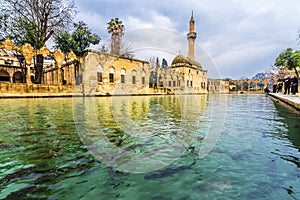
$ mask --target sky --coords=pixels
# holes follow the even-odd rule
[[[75,21],[83,21],[88,24],[92,31],[100,35],[101,39],[100,45],[108,43],[110,36],[107,32],[107,23],[113,18],[118,17],[123,23],[125,27],[124,39],[131,47],[137,59],[147,60],[153,56],[166,59],[169,65],[177,54],[187,55],[187,42],[186,35],[189,30],[189,22],[192,10],[195,22],[195,30],[197,34],[195,50],[195,57],[202,65],[203,69],[208,70],[208,76],[212,78],[228,78],[237,79],[243,77],[252,78],[256,73],[266,72],[270,70],[278,54],[288,48],[300,49],[299,33],[300,27],[300,9],[299,0],[183,0],[166,0],[162,1],[154,0],[75,0],[78,12]],[[94,46],[95,50],[100,46]]]

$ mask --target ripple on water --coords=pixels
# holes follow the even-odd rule
[[[88,135],[92,138],[89,144],[83,144],[75,126],[71,99],[11,99],[3,100],[0,109],[0,198],[12,198],[19,199],[20,197],[58,199],[90,199],[94,198],[111,199],[253,199],[300,199],[299,179],[300,175],[300,141],[298,136],[299,130],[299,115],[279,105],[264,95],[225,95],[227,109],[222,134],[212,151],[204,159],[199,159],[194,151],[202,145],[213,115],[211,108],[207,106],[206,98],[201,97],[201,108],[197,116],[195,111],[188,113],[193,116],[186,117],[187,112],[172,110],[172,97],[133,97],[134,106],[130,107],[134,112],[133,122],[139,125],[134,129],[136,133],[128,134],[119,127],[108,108],[111,107],[110,98],[101,98],[97,99],[98,108],[97,113],[99,122]],[[160,147],[170,140],[174,140],[188,149],[179,158],[169,165],[152,172],[136,174],[117,171],[96,160],[91,154],[93,149],[99,151],[103,131],[110,142],[129,152],[140,154]],[[161,116],[162,112],[157,114],[153,108],[147,116],[147,106],[154,102],[166,109],[167,118],[158,121],[154,116]],[[142,139],[137,136],[139,129],[145,130]],[[84,123],[87,119],[80,119],[79,115],[77,123]],[[139,102],[145,102],[139,111]],[[90,152],[86,149],[90,144]],[[209,103],[214,102],[211,98]]]

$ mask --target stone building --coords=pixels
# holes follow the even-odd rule
[[[22,46],[17,46],[8,38],[0,44],[0,92],[1,96],[31,96],[71,96],[74,90],[75,79],[77,75],[76,72],[79,68],[75,54],[72,52],[65,56],[59,49],[54,52],[50,52],[45,45],[40,49],[35,49],[29,44],[25,44]],[[35,84],[35,68],[34,66],[36,54],[42,54],[44,58],[44,64],[41,84]]]
[[[208,93],[213,94],[220,94],[229,93],[230,89],[230,82],[226,80],[218,79],[208,79],[207,87]]]
[[[154,85],[154,87],[161,88],[167,88],[169,92],[177,94],[194,93],[198,94],[201,93],[207,93],[207,70],[204,70],[199,62],[195,59],[194,52],[194,45],[197,35],[194,29],[194,24],[195,22],[193,18],[193,13],[189,22],[189,33],[187,34],[188,44],[188,56],[186,57],[182,55],[177,55],[173,60],[171,66],[164,68],[156,69],[152,69],[151,75],[152,74],[158,78],[153,78],[158,81]]]
[[[35,53],[33,49],[29,56],[23,55],[20,47],[16,46],[12,43],[11,43],[13,51],[4,50],[0,50],[0,83],[21,83],[34,84],[35,68],[34,70],[35,56],[34,58]],[[66,63],[66,60],[62,60],[60,66],[58,66],[53,54],[48,49],[43,61],[43,71],[42,80],[41,84],[52,85],[60,85],[58,84],[67,85],[75,85],[75,66],[73,62]],[[66,57],[59,51],[55,52],[55,53],[59,52],[63,55],[57,55],[57,60],[59,56],[60,57]],[[29,60],[26,64],[26,59]]]
[[[8,53],[2,50],[0,50],[0,82],[15,83],[21,83],[25,82],[25,74],[24,70],[20,65],[20,63],[17,57],[14,55],[10,53]]]
[[[8,55],[0,54],[0,92],[13,93],[70,93],[78,95],[127,95],[158,94],[205,94],[208,90],[207,70],[204,70],[201,64],[195,58],[194,53],[194,46],[197,35],[194,29],[194,19],[192,14],[189,24],[189,33],[187,34],[188,46],[188,53],[187,57],[180,55],[175,56],[171,65],[165,68],[151,69],[149,62],[132,58],[102,53],[92,50],[87,50],[78,59],[72,52],[68,55],[64,55],[59,49],[55,52],[51,52],[45,47],[35,51],[31,46],[27,44],[20,47],[15,46],[9,39],[0,44],[0,48],[5,48],[9,51],[13,50],[20,53],[21,57],[19,58]],[[35,53],[43,54],[45,58],[44,63],[42,79],[42,84],[34,84],[34,58]],[[149,83],[149,80],[153,80],[153,74],[155,77],[155,83]],[[12,88],[11,84],[15,84]]]
[[[149,70],[150,72],[149,62],[131,58],[117,56],[109,54],[105,54],[91,50],[87,50],[83,55],[81,63],[81,72],[79,76],[79,81],[82,86],[83,92],[86,95],[124,95],[145,94],[149,94]]]

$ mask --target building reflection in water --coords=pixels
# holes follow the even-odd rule
[[[94,156],[99,160],[107,164],[120,170],[133,172],[142,172],[155,170],[163,167],[169,164],[181,156],[192,146],[195,141],[199,142],[198,138],[204,138],[205,134],[207,117],[204,116],[207,109],[207,95],[174,95],[170,96],[121,96],[97,98],[74,98],[73,103],[73,109],[77,130],[83,142]]]

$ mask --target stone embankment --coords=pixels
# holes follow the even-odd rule
[[[270,96],[279,101],[283,102],[300,111],[300,97],[299,93],[298,95],[285,95],[281,93],[269,93]]]

